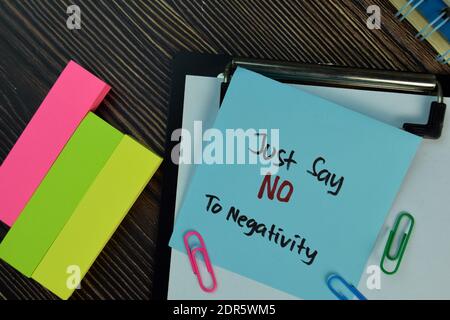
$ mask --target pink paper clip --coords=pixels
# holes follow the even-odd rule
[[[215,291],[217,284],[215,276],[209,257],[204,241],[201,235],[196,231],[188,231],[184,236],[184,243],[187,251],[191,266],[195,275],[197,276],[198,282],[202,290],[209,293]],[[207,269],[211,277],[213,282],[212,287],[209,288],[205,286],[201,277],[195,255],[197,252],[201,252]],[[196,236],[200,243],[200,247],[191,248],[189,244],[189,238],[192,236]]]

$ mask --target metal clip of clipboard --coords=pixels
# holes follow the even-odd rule
[[[392,71],[371,70],[322,65],[312,65],[289,62],[281,62],[255,59],[235,58],[226,67],[223,73],[223,91],[226,89],[232,77],[234,70],[239,66],[259,73],[278,81],[290,83],[329,86],[348,88],[367,89],[399,92],[402,93],[410,93],[435,94],[437,98],[431,105],[427,124],[404,123],[402,128],[406,131],[428,139],[437,139],[441,136],[446,108],[441,84],[435,75]]]

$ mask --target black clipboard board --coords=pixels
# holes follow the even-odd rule
[[[416,124],[408,123],[404,124],[403,129],[426,138],[435,139],[440,138],[446,108],[442,98],[450,96],[450,75],[438,75],[392,71],[370,70],[318,65],[308,65],[288,62],[250,59],[240,59],[225,55],[186,53],[179,53],[174,57],[172,65],[172,87],[169,105],[168,123],[166,133],[165,152],[163,166],[164,178],[155,255],[156,264],[154,272],[152,298],[158,300],[167,300],[170,267],[171,249],[168,245],[173,230],[178,174],[178,165],[172,162],[171,157],[172,150],[180,141],[171,141],[171,135],[174,130],[182,127],[185,81],[187,75],[214,77],[223,76],[222,95],[224,95],[235,68],[241,66],[283,82],[305,84],[398,92],[405,93],[428,94],[434,93],[437,97],[437,101],[431,104],[428,124]]]

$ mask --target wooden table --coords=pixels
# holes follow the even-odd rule
[[[129,134],[158,153],[163,154],[171,79],[171,60],[174,54],[181,51],[212,53],[225,53],[235,56],[262,58],[380,69],[428,72],[447,74],[450,69],[434,61],[436,54],[428,43],[420,43],[414,38],[415,29],[407,23],[400,24],[394,17],[395,9],[385,0],[265,0],[261,1],[237,0],[149,0],[145,1],[123,0],[39,0],[1,0],[0,8],[0,161],[4,159],[69,59],[73,59],[111,85],[113,89],[96,113],[122,131]],[[159,171],[134,206],[82,282],[82,290],[76,290],[71,299],[148,299],[152,297],[152,281],[155,259],[154,255],[158,221],[159,207],[163,174]],[[58,299],[34,281],[23,276],[5,263],[0,262],[0,299]],[[66,25],[67,7],[76,3],[81,9],[82,29],[70,31]],[[382,30],[368,30],[366,7],[375,4],[382,9]],[[1,231],[2,237],[8,231],[4,226]]]

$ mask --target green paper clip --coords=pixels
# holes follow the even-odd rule
[[[380,263],[380,267],[383,272],[389,275],[396,273],[399,267],[401,262],[414,225],[414,219],[412,215],[406,212],[402,212],[396,219],[393,229],[390,232],[384,251],[383,256]],[[398,249],[394,255],[391,255],[392,244],[403,217],[409,220],[409,225],[408,230],[404,233],[400,243]],[[389,271],[384,268],[384,262],[386,258],[391,261],[398,261],[393,271]]]

